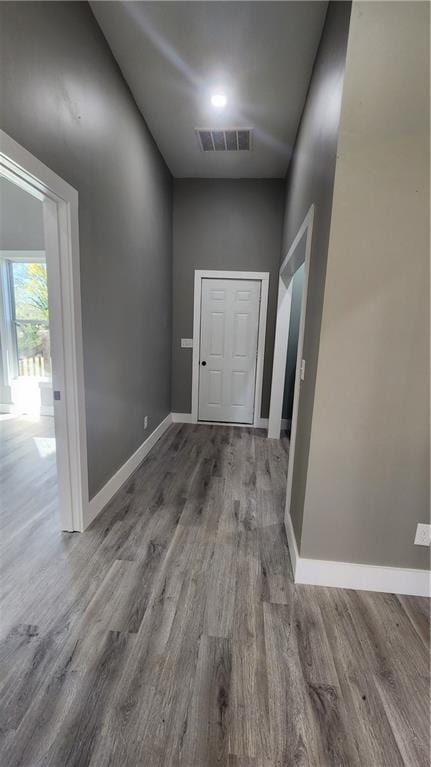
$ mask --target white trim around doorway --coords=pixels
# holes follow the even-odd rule
[[[257,350],[257,361],[254,406],[254,417],[253,424],[233,424],[237,426],[252,426],[256,428],[260,427],[260,420],[262,393],[264,357],[266,333],[269,280],[269,272],[264,272],[204,270],[195,270],[194,285],[194,310],[193,333],[192,380],[192,404],[191,423],[198,423],[199,362],[200,344],[202,279],[221,279],[252,280],[261,281],[261,296],[259,316],[259,326]],[[199,423],[211,423],[204,421],[199,421]]]
[[[301,380],[304,380],[306,362],[303,358],[303,349],[309,273],[314,213],[314,203],[309,209],[280,268],[279,287],[274,352],[273,373],[269,417],[268,438],[280,439],[281,418],[284,390],[291,304],[292,296],[292,278],[299,267],[304,263],[304,275],[299,328],[295,380],[288,464],[285,510],[285,524],[287,529],[289,522],[292,491],[296,436]],[[305,237],[305,248],[298,247]]]
[[[88,494],[86,431],[82,341],[78,215],[78,195],[77,191],[7,134],[0,130],[0,174],[41,201],[43,205],[46,259],[48,270],[48,285],[51,321],[51,342],[56,355],[53,359],[53,389],[59,394],[55,397],[54,405],[59,495],[60,529],[67,531],[83,531],[87,525],[89,501]]]
[[[304,277],[298,343],[298,351],[295,381],[295,389],[296,405],[298,405],[297,390],[300,384],[300,371],[303,345],[310,259],[314,212],[314,205],[311,205],[280,268],[275,338],[268,433],[269,438],[279,439],[282,417],[282,411],[284,392],[292,294],[292,284],[293,276],[300,266],[304,263]],[[298,247],[305,236],[305,250],[297,251]],[[295,400],[294,402],[292,420],[292,429],[295,421]]]

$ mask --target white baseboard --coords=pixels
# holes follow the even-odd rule
[[[268,429],[269,423],[269,419],[267,418],[259,418],[256,426],[257,428],[261,428]],[[281,427],[280,425],[281,430],[286,430],[290,425],[290,419],[282,419],[281,422]]]
[[[173,423],[197,423],[193,418],[192,414],[188,413],[172,413],[172,417]],[[248,425],[249,428],[259,428],[264,429],[268,428],[268,418],[258,418],[255,425]],[[286,429],[289,423],[287,419],[283,419],[282,422],[281,428]],[[223,423],[213,422],[213,425],[226,425]],[[242,424],[235,424],[239,426]],[[204,423],[210,423],[209,421]]]
[[[191,413],[178,413],[174,412],[170,415],[172,415],[172,422],[175,423],[194,423],[194,420]]]
[[[54,416],[54,409],[53,405],[41,405],[40,410],[40,415],[43,416]]]
[[[87,528],[90,524],[105,507],[112,498],[142,462],[152,448],[173,422],[172,414],[170,413],[156,428],[102,488],[89,502],[84,527]]]
[[[285,523],[291,561],[295,583],[360,590],[391,593],[396,594],[427,597],[431,597],[431,575],[429,571],[424,570],[322,560],[300,557],[290,515],[286,515]]]

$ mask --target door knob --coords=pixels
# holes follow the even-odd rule
[[[207,362],[206,364],[206,361],[202,361],[202,366],[206,366]]]

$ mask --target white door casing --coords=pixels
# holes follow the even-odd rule
[[[38,199],[43,203],[46,260],[47,264],[51,341],[53,352],[53,381],[57,394],[54,401],[55,425],[59,491],[59,509],[61,530],[83,531],[88,523],[88,487],[85,406],[82,340],[79,255],[78,192],[5,133],[0,130],[0,174]]]
[[[296,418],[299,398],[300,372],[302,360],[308,285],[308,278],[310,261],[314,214],[314,203],[309,209],[280,268],[278,297],[274,349],[271,393],[268,432],[268,438],[280,439],[280,434],[284,391],[292,293],[292,279],[299,267],[304,263],[304,276],[297,353],[297,364],[298,376],[295,376],[295,390],[289,456],[293,456],[296,427]]]
[[[290,510],[293,482],[293,474],[301,382],[305,368],[303,353],[307,299],[314,215],[314,203],[309,209],[280,268],[279,289],[274,354],[268,437],[279,439],[284,388],[292,290],[292,279],[296,270],[304,263],[304,277],[299,328],[292,419],[288,463],[285,510],[285,525],[289,539],[291,526],[290,515]]]
[[[199,420],[252,424],[254,420],[254,406],[261,283],[255,280],[217,279],[204,278],[202,282],[201,299],[200,367],[199,376]]]

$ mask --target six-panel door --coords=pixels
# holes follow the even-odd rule
[[[261,282],[256,280],[216,279],[203,279],[201,295],[201,329],[200,344],[199,405],[198,416],[199,420],[243,423],[253,423],[259,318]]]

